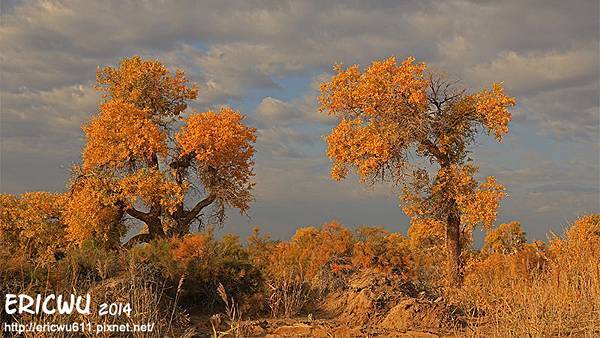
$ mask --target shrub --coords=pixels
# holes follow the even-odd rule
[[[339,222],[334,221],[324,224],[320,229],[313,227],[299,228],[289,242],[280,242],[273,246],[265,272],[266,278],[271,291],[269,302],[273,316],[293,316],[300,312],[311,297],[315,302],[328,290],[337,287],[336,283],[349,265],[353,244],[352,233],[343,227]]]
[[[526,235],[522,229],[519,222],[511,222],[509,223],[503,223],[496,228],[491,230],[486,237],[482,251],[486,253],[500,253],[505,254],[519,251],[523,245],[527,242]]]
[[[434,219],[428,218],[412,217],[408,231],[412,252],[414,270],[414,281],[418,289],[427,291],[433,294],[440,293],[444,284],[444,278],[446,262],[445,245],[445,224]],[[467,253],[467,251],[463,251],[463,255]]]
[[[197,306],[205,310],[212,311],[216,306],[223,308],[217,291],[218,286],[222,284],[230,296],[239,301],[247,299],[261,288],[262,281],[260,271],[254,266],[246,249],[240,244],[239,237],[231,234],[226,235],[220,240],[214,239],[212,232],[188,235],[180,239],[175,239],[171,241],[172,256],[176,262],[182,283],[182,296],[183,304],[187,306]],[[242,308],[246,305],[242,301]]]
[[[352,266],[356,269],[374,269],[389,273],[393,271],[408,276],[413,276],[414,270],[410,241],[405,237],[397,233],[389,233],[381,227],[361,227],[356,231],[357,235],[357,242],[354,244],[352,258]]]

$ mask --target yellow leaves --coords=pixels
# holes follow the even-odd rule
[[[555,236],[550,243],[550,251],[554,257],[562,257],[562,259],[567,259],[570,257],[579,260],[583,257],[595,257],[597,262],[600,264],[600,214],[590,214],[579,218],[566,230],[563,238]]]
[[[362,227],[357,230],[359,240],[355,243],[352,254],[352,267],[359,269],[373,269],[389,273],[393,270],[400,271],[406,273],[411,271],[413,267],[412,262],[412,257],[410,249],[410,241],[405,237],[397,233],[390,233],[386,231],[381,227]]]
[[[344,70],[339,64],[334,67],[336,73],[329,82],[321,84],[320,110],[330,114],[348,118],[362,116],[376,117],[386,114],[401,114],[409,113],[413,110],[425,109],[427,102],[425,90],[427,84],[423,77],[423,73],[426,67],[424,63],[416,64],[414,58],[408,58],[398,65],[395,56],[381,61],[376,60],[362,73],[356,64]]]
[[[158,203],[170,212],[174,211],[178,203],[182,203],[187,189],[187,184],[179,185],[165,177],[165,173],[154,169],[141,169],[132,174],[125,177],[119,181],[121,199],[127,201],[129,208],[140,202],[150,205],[154,203]]]
[[[197,161],[203,165],[212,167],[216,169],[224,168],[230,165],[233,160],[239,165],[243,163],[247,163],[254,153],[254,149],[251,145],[256,139],[255,134],[255,128],[250,128],[242,124],[244,116],[228,107],[223,107],[217,112],[209,111],[199,114],[192,114],[187,120],[185,125],[175,137],[183,149],[183,156],[193,152]]]
[[[600,240],[600,214],[590,214],[592,215],[587,215],[580,218],[566,231],[566,239],[573,241],[585,241],[593,238],[594,239]]]
[[[478,188],[473,194],[465,195],[460,195],[457,199],[457,203],[462,212],[461,221],[473,228],[476,224],[481,223],[487,228],[491,228],[496,219],[500,200],[504,198],[505,194],[505,188],[500,184],[496,183],[495,178],[491,175]]]
[[[101,106],[99,115],[93,118],[89,124],[83,127],[87,139],[87,143],[83,153],[84,166],[86,170],[94,167],[105,166],[118,169],[123,167],[135,160],[149,161],[156,154],[165,154],[167,150],[165,142],[167,136],[149,119],[149,112],[138,108],[132,104],[116,100],[107,102]]]
[[[133,217],[153,225],[152,235],[160,234],[165,230],[186,231],[202,208],[214,203],[217,207],[214,216],[222,218],[225,207],[232,206],[244,212],[248,209],[251,199],[255,129],[243,125],[244,116],[228,108],[183,117],[189,101],[197,98],[197,87],[189,83],[183,71],[177,70],[173,75],[160,61],[142,59],[136,56],[122,60],[118,67],[105,67],[97,71],[97,90],[104,92],[99,114],[83,127],[87,140],[83,155],[83,169],[79,176],[84,178],[73,187],[71,196],[82,201],[71,201],[68,215],[70,236],[78,242],[92,235],[116,243],[124,231],[123,217]],[[187,210],[183,203],[191,182],[209,195],[194,209]],[[151,215],[142,210],[154,210]],[[186,121],[182,128],[178,121]]]
[[[183,156],[192,154],[201,178],[206,190],[216,195],[219,199],[236,207],[243,211],[247,210],[251,197],[249,192],[252,187],[250,179],[253,174],[252,170],[254,163],[253,159],[254,151],[253,144],[256,140],[256,129],[245,126],[242,122],[245,117],[238,112],[224,106],[218,112],[208,111],[203,113],[190,115],[185,124],[176,135],[176,139],[179,144]]]
[[[337,180],[343,179],[347,174],[348,166],[352,165],[356,167],[360,177],[363,181],[369,176],[377,173],[385,163],[390,160],[392,150],[389,140],[391,138],[385,136],[385,130],[379,130],[371,125],[365,125],[358,119],[349,120],[343,119],[338,126],[333,129],[330,135],[326,138],[328,145],[328,155],[334,162],[332,170],[332,177]]]
[[[504,95],[504,90],[501,83],[492,83],[492,90],[484,90],[474,96],[476,101],[475,108],[475,112],[487,128],[489,132],[494,134],[498,141],[502,141],[503,135],[508,133],[508,124],[511,119],[511,115],[507,108],[515,106],[516,102],[515,98]]]
[[[408,235],[415,247],[430,247],[442,244],[446,237],[446,227],[445,223],[439,221],[431,218],[413,217],[410,222],[410,226],[408,230]]]
[[[173,255],[176,260],[186,265],[195,260],[206,260],[211,253],[210,247],[212,239],[209,234],[194,234],[192,235],[187,235],[181,239],[175,239],[172,241],[173,247]]]
[[[133,105],[138,108],[149,111],[153,119],[179,115],[188,107],[186,101],[195,99],[198,93],[196,85],[189,85],[184,72],[180,70],[175,71],[175,75],[171,75],[166,67],[157,60],[142,60],[138,55],[131,58],[124,58],[117,68],[107,66],[97,71],[97,89],[104,92],[103,97],[108,101],[112,100],[121,101]]]
[[[434,181],[430,183],[424,170],[414,172],[415,183],[403,187],[402,206],[405,213],[412,218],[409,235],[416,246],[433,246],[441,244],[446,237],[446,231],[449,215],[460,219],[461,240],[466,246],[472,239],[471,232],[478,223],[489,229],[496,220],[500,200],[505,196],[504,187],[496,182],[493,176],[488,177],[484,183],[478,184],[473,176],[477,171],[477,167],[469,164],[463,165],[453,165],[439,169]]]
[[[435,183],[432,188],[432,195],[439,195],[442,201],[447,198],[451,198],[455,200],[461,219],[461,223],[466,225],[472,229],[479,223],[483,224],[486,228],[490,228],[496,219],[500,201],[505,197],[505,187],[497,182],[493,176],[489,176],[486,181],[478,185],[473,176],[477,172],[477,167],[468,164],[460,166],[455,165],[443,168],[438,171]],[[413,204],[412,209],[416,208]]]
[[[352,234],[337,222],[335,221],[323,225],[322,229],[318,229],[314,227],[299,228],[289,242],[283,242],[278,244],[274,247],[270,257],[270,263],[268,267],[269,274],[274,278],[297,278],[303,280],[309,280],[316,277],[325,268],[339,268],[339,265],[343,263],[339,258],[348,257],[352,249],[353,241]]]
[[[0,245],[8,247],[15,251],[16,255],[30,256],[44,263],[54,260],[53,253],[60,248],[64,248],[67,244],[64,239],[65,235],[65,227],[60,221],[64,201],[60,194],[46,192],[30,192],[17,196],[6,194],[0,194]]]
[[[473,191],[477,184],[473,177],[477,170],[477,167],[468,164],[466,165],[453,165],[441,168],[437,173],[436,182],[432,189],[433,194],[445,194],[449,196],[453,196],[458,199],[467,198]]]
[[[505,288],[511,289],[518,282],[527,282],[540,274],[546,263],[545,255],[541,247],[537,243],[520,245],[517,250],[505,254],[497,252],[484,256],[480,259],[471,259],[467,264],[465,278],[465,288],[490,291],[494,290],[499,291],[505,291]]]
[[[73,241],[80,244],[91,237],[95,237],[104,241],[112,245],[119,243],[121,237],[125,231],[125,227],[121,220],[121,214],[117,205],[119,201],[118,186],[113,178],[105,174],[93,171],[86,173],[80,173],[79,177],[72,182],[70,189],[66,198],[65,207],[63,213],[63,221],[67,226],[68,238]]]
[[[504,223],[493,229],[486,235],[482,251],[488,253],[499,253],[506,254],[518,251],[527,241],[525,233],[522,229],[519,222],[514,221],[509,223]]]
[[[362,72],[356,64],[345,69],[338,65],[334,67],[335,74],[330,80],[321,84],[320,111],[339,117],[338,124],[327,137],[328,155],[332,162],[332,179],[339,180],[345,178],[349,170],[354,168],[362,181],[382,179],[386,177],[399,178],[407,165],[409,151],[415,147],[418,155],[424,156],[444,167],[464,164],[468,155],[467,147],[473,143],[478,127],[482,125],[499,140],[507,133],[510,116],[508,109],[516,104],[515,99],[506,95],[501,84],[493,84],[491,89],[470,95],[460,88],[456,88],[455,83],[433,73],[425,75],[426,67],[425,63],[416,63],[414,58],[408,58],[399,64],[394,56],[383,60],[376,60]]]
[[[424,64],[416,64],[413,58],[406,59],[399,66],[394,56],[385,60],[373,62],[370,67],[361,72],[356,65],[343,70],[338,64],[335,68],[336,73],[329,82],[321,84],[320,111],[340,117],[340,122],[327,138],[328,148],[328,156],[333,160],[332,177],[337,180],[343,179],[347,174],[349,166],[355,167],[362,181],[383,174],[382,167],[396,161],[401,167],[402,153],[409,144],[417,139],[416,135],[422,133],[420,126],[427,103],[425,88],[427,84],[423,77]]]

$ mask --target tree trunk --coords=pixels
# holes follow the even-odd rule
[[[149,233],[152,238],[153,239],[158,238],[166,236],[165,235],[160,218],[156,217],[151,219],[147,222],[145,223],[147,224]]]
[[[454,199],[453,201],[453,205],[447,218],[446,248],[447,254],[447,282],[449,288],[461,288],[463,281],[463,266],[461,254],[462,250],[460,231],[460,215],[456,209]]]
[[[138,234],[129,239],[125,244],[125,248],[130,248],[138,244],[147,243],[154,239],[161,238],[166,236],[164,231],[162,227],[162,223],[160,218],[151,218],[145,222],[148,228],[148,233],[144,233]]]

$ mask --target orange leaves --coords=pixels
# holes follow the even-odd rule
[[[355,169],[363,183],[370,178],[370,183],[387,178],[401,178],[407,165],[409,152],[416,148],[417,155],[428,157],[432,164],[437,163],[445,170],[451,166],[468,163],[468,148],[474,141],[479,128],[483,126],[499,140],[507,133],[510,116],[508,109],[516,104],[516,100],[506,95],[501,84],[493,84],[492,88],[475,94],[468,94],[454,82],[434,73],[425,74],[427,65],[408,58],[399,64],[394,56],[383,60],[376,60],[362,72],[356,64],[344,70],[339,64],[334,67],[335,75],[328,81],[321,84],[320,111],[339,117],[339,123],[327,137],[328,155],[333,162],[332,177],[337,180],[345,178],[350,168]]]
[[[270,259],[270,263],[268,267],[270,275],[274,278],[298,278],[302,280],[309,280],[316,277],[324,268],[338,267],[345,262],[340,258],[348,257],[351,253],[353,242],[352,234],[337,222],[334,221],[323,225],[322,229],[318,229],[314,227],[299,228],[289,242],[283,242],[276,245],[273,249]]]
[[[434,194],[438,194],[452,196],[455,200],[461,215],[461,222],[473,229],[478,223],[482,223],[485,227],[490,228],[496,220],[497,212],[500,200],[504,198],[505,194],[504,186],[498,184],[493,176],[488,177],[485,182],[478,185],[473,176],[476,172],[477,168],[471,165],[465,165],[463,166],[452,166],[440,169],[435,183],[432,190]]]
[[[474,95],[476,102],[475,107],[475,111],[477,115],[482,121],[487,128],[489,132],[494,134],[498,141],[502,140],[503,135],[508,133],[508,124],[512,118],[508,108],[517,104],[515,99],[504,94],[504,90],[501,83],[492,83],[492,90],[485,90]]]
[[[87,143],[83,153],[84,167],[88,169],[99,166],[108,166],[112,168],[120,168],[135,160],[149,161],[154,154],[165,154],[167,150],[165,142],[166,138],[165,133],[160,131],[157,125],[150,120],[150,111],[137,108],[133,104],[120,101],[109,101],[101,106],[100,114],[92,119],[90,123],[83,127],[87,139]]]
[[[332,170],[332,177],[337,180],[343,179],[347,174],[349,164],[356,167],[360,177],[363,181],[368,177],[378,172],[385,163],[390,160],[391,154],[391,146],[389,139],[384,133],[371,125],[364,125],[360,119],[347,120],[344,118],[326,139],[328,144],[328,155],[334,162]]]
[[[444,223],[431,218],[413,217],[410,222],[410,226],[408,230],[408,235],[415,246],[420,247],[430,247],[440,245],[444,242],[446,235],[446,229]]]
[[[491,228],[496,219],[500,200],[504,198],[505,194],[505,189],[503,185],[496,183],[495,178],[491,176],[486,179],[486,181],[479,186],[474,193],[467,195],[460,195],[457,199],[457,203],[462,212],[461,221],[473,228],[477,223],[481,223],[487,228]]]
[[[566,231],[566,238],[571,241],[584,241],[588,240],[592,238],[596,240],[600,240],[600,214],[590,214],[592,215],[587,215],[580,218]]]
[[[518,251],[527,241],[525,233],[522,229],[519,222],[514,221],[509,223],[504,223],[492,230],[486,235],[482,251],[489,253],[496,253],[509,254]]]
[[[422,133],[423,114],[427,105],[427,99],[425,89],[427,84],[423,77],[424,64],[415,64],[413,58],[408,58],[398,65],[394,56],[385,60],[373,62],[370,67],[361,72],[355,64],[344,71],[339,65],[335,67],[336,73],[329,82],[321,84],[321,100],[320,110],[339,117],[340,122],[327,138],[328,148],[328,155],[333,162],[332,177],[337,180],[344,178],[350,166],[355,167],[362,181],[382,175],[384,166],[393,162],[402,166],[404,152],[406,147],[417,139],[417,134]]]
[[[423,73],[426,67],[424,63],[415,64],[415,58],[408,58],[398,65],[395,56],[381,61],[375,61],[362,73],[356,64],[344,70],[338,64],[334,69],[336,73],[329,82],[321,84],[320,110],[343,117],[353,117],[357,116],[370,117],[377,117],[386,114],[410,114],[412,110],[424,109],[427,104],[425,89],[427,84],[423,77]]]
[[[70,191],[66,197],[65,207],[63,213],[63,221],[68,227],[68,238],[76,243],[80,243],[92,237],[102,240],[112,245],[119,243],[121,237],[125,231],[125,227],[121,220],[122,215],[119,211],[117,204],[119,200],[119,195],[114,193],[118,190],[118,186],[111,176],[100,172],[79,173],[81,174],[71,183]]]
[[[195,160],[196,166],[206,190],[216,195],[220,200],[244,211],[248,208],[251,198],[249,190],[253,187],[249,180],[253,174],[252,170],[254,163],[253,159],[254,151],[253,143],[257,140],[255,134],[256,129],[245,126],[242,122],[245,117],[238,112],[224,106],[218,112],[208,111],[203,113],[190,115],[185,124],[176,135],[176,139],[182,150],[182,156],[192,154]]]
[[[560,257],[565,260],[571,258],[574,260],[580,260],[585,257],[594,257],[596,261],[592,260],[587,261],[592,269],[597,268],[600,263],[600,214],[592,214],[581,217],[572,224],[565,232],[564,238],[556,237],[552,238],[550,245],[551,253],[556,257]]]
[[[163,172],[153,169],[141,169],[134,173],[125,177],[119,181],[121,199],[126,200],[130,208],[140,201],[148,205],[158,203],[166,209],[173,211],[177,204],[182,202],[187,188],[185,184],[179,185],[167,178]]]
[[[45,262],[52,261],[54,250],[67,246],[64,240],[65,227],[60,220],[63,207],[63,200],[60,194],[45,192],[32,192],[23,194],[19,197],[7,194],[0,194],[0,245],[7,247],[14,251],[15,255],[31,256],[40,261]]]
[[[217,169],[226,168],[230,166],[247,167],[254,152],[251,143],[255,142],[255,128],[250,128],[242,124],[244,116],[228,107],[224,107],[217,112],[209,111],[199,114],[192,114],[187,120],[185,125],[175,137],[183,149],[183,155],[193,153],[196,159],[201,165]],[[233,174],[241,174],[239,171]]]
[[[108,101],[112,100],[121,101],[135,106],[140,109],[147,109],[152,115],[152,119],[180,115],[187,107],[186,101],[195,99],[197,95],[197,85],[189,85],[183,71],[177,70],[175,75],[171,75],[166,67],[157,60],[143,60],[138,56],[122,60],[118,68],[107,66],[97,71],[97,89],[104,92],[103,97]]]
[[[271,247],[270,263],[265,265],[271,278],[288,279],[315,282],[322,278],[323,274],[364,269],[374,269],[387,272],[393,271],[407,273],[413,270],[411,247],[410,241],[405,237],[397,233],[389,233],[381,227],[361,227],[356,232],[356,237],[339,223],[335,221],[324,224],[322,228],[310,227],[299,228],[289,242],[281,242]]]
[[[184,264],[184,266],[195,260],[206,260],[211,250],[210,243],[212,240],[211,236],[207,234],[195,234],[186,236],[181,239],[173,240],[174,247],[173,251],[173,255],[176,260]]]
[[[389,273],[393,270],[406,273],[412,271],[413,267],[409,240],[398,233],[390,233],[386,231],[381,227],[362,227],[357,230],[358,240],[354,246],[352,256],[352,266],[357,269],[373,269]]]
[[[214,203],[218,206],[210,217],[223,219],[225,207],[235,207],[245,213],[251,201],[255,129],[243,125],[244,116],[229,108],[222,108],[217,112],[208,111],[202,114],[190,114],[182,127],[177,121],[184,121],[188,102],[197,97],[197,86],[189,83],[183,71],[177,70],[173,75],[160,61],[143,59],[136,56],[122,60],[118,67],[105,67],[97,71],[97,89],[104,92],[99,114],[83,127],[87,140],[83,155],[83,166],[78,183],[73,187],[71,196],[81,201],[69,201],[68,221],[71,236],[79,242],[90,235],[113,241],[123,234],[125,217],[133,217],[147,224],[151,237],[161,236],[165,233],[185,234],[201,214],[202,209]],[[190,187],[207,194],[197,201],[189,201],[191,206],[183,204]]]
[[[409,233],[414,245],[428,247],[437,247],[447,239],[450,217],[459,220],[455,224],[457,232],[464,248],[466,248],[472,240],[472,231],[477,225],[481,224],[488,229],[492,227],[496,219],[500,200],[505,196],[504,187],[496,182],[494,177],[490,176],[484,183],[478,184],[474,177],[478,167],[468,164],[463,165],[453,165],[440,168],[434,180],[430,181],[424,170],[419,170],[414,173],[414,183],[404,186],[402,198],[402,206],[405,213],[412,218]]]

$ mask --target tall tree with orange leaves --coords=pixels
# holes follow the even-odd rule
[[[131,242],[145,241],[164,236],[180,236],[188,232],[192,226],[212,217],[218,221],[222,220],[226,208],[231,207],[245,213],[251,201],[255,129],[243,125],[244,116],[230,108],[225,107],[218,110],[200,113],[188,111],[188,104],[198,96],[195,84],[190,84],[183,71],[177,70],[173,75],[161,62],[135,57],[125,59],[116,67],[104,67],[97,71],[97,89],[103,94],[99,112],[83,127],[87,142],[83,151],[83,164],[75,169],[63,215],[71,239],[78,241],[94,236],[116,244],[127,230],[127,219],[133,219],[146,225],[147,230],[133,238]],[[212,212],[204,213],[210,205]]]
[[[495,220],[499,201],[504,195],[504,188],[491,177],[480,185],[474,178],[477,168],[469,157],[470,148],[474,143],[476,135],[483,130],[492,135],[499,141],[508,133],[508,124],[511,118],[508,108],[516,104],[515,99],[506,95],[501,84],[493,83],[491,88],[472,93],[460,88],[459,84],[427,70],[425,63],[418,63],[411,57],[398,64],[394,57],[374,62],[362,72],[356,64],[345,69],[336,64],[334,74],[330,80],[321,84],[320,111],[338,117],[338,123],[327,137],[328,155],[333,163],[331,174],[334,180],[344,179],[352,168],[363,183],[372,184],[384,181],[391,181],[403,186],[402,202],[405,213],[413,218],[413,223],[421,225],[443,222],[445,228],[449,286],[453,287],[462,285],[463,265],[461,254],[472,228],[481,223],[490,228]],[[428,160],[431,165],[426,165],[415,159],[419,157]]]

